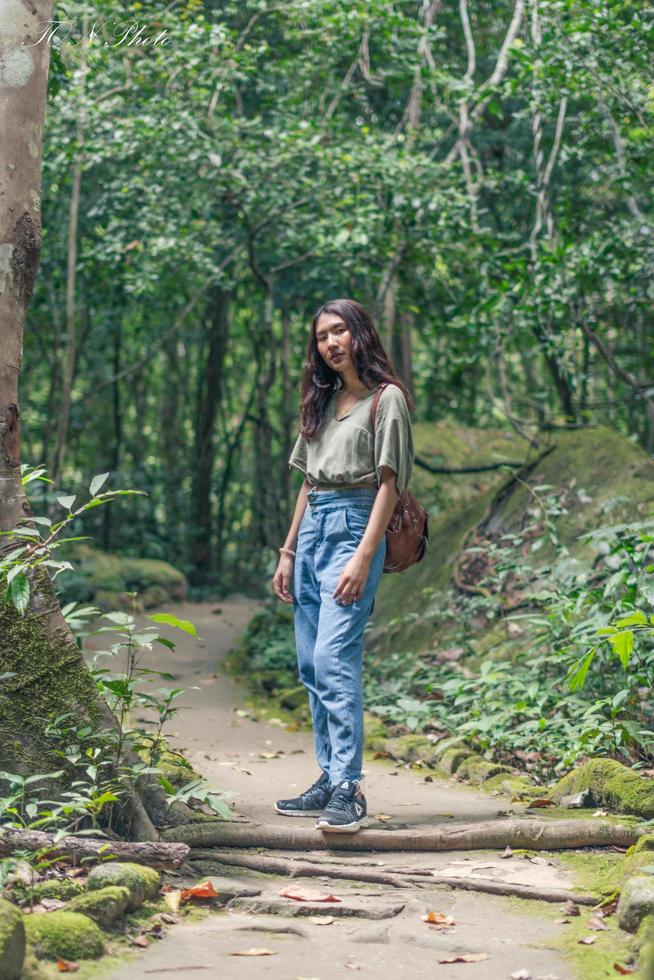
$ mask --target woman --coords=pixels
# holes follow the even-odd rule
[[[385,530],[398,498],[410,480],[414,456],[410,414],[413,405],[408,391],[395,375],[367,309],[351,299],[339,299],[324,304],[314,315],[302,383],[301,428],[288,463],[302,471],[305,476],[272,584],[281,601],[294,604],[294,622],[300,679],[308,691],[320,778],[297,798],[276,801],[276,812],[291,816],[319,813],[317,827],[328,832],[352,832],[367,824],[366,802],[362,791],[363,719],[362,676],[363,636],[383,570],[386,549]],[[372,402],[379,383],[387,383],[379,398],[373,439],[370,418]]]

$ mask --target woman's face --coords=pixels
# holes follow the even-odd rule
[[[335,371],[342,372],[351,365],[351,346],[352,336],[346,323],[337,314],[323,313],[319,318],[315,328],[315,333],[318,352],[327,364]]]

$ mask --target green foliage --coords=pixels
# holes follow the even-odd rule
[[[50,463],[55,453],[67,329],[65,305],[74,163],[81,168],[75,323],[77,343],[65,472],[73,493],[92,459],[126,485],[149,488],[131,510],[86,513],[85,528],[108,551],[170,560],[206,587],[261,589],[260,577],[284,533],[292,487],[285,459],[298,408],[294,399],[311,312],[330,295],[354,295],[383,317],[384,298],[397,312],[390,354],[413,384],[420,423],[455,417],[471,426],[501,426],[540,439],[554,425],[605,423],[652,449],[651,379],[654,365],[648,332],[651,301],[652,227],[648,173],[653,150],[650,23],[638,5],[564,0],[525,11],[512,44],[505,44],[512,10],[496,2],[477,7],[470,21],[477,59],[470,77],[465,36],[457,10],[442,6],[431,25],[425,24],[426,5],[363,0],[264,6],[254,0],[168,5],[146,1],[130,16],[169,35],[170,44],[142,47],[111,33],[127,16],[119,0],[103,0],[82,72],[79,34],[86,3],[68,0],[61,15],[73,26],[72,37],[53,48],[43,181],[44,250],[27,332],[23,385],[30,402],[29,453]],[[213,334],[222,295],[229,302],[222,334]],[[462,141],[458,122],[466,116],[470,127]]]

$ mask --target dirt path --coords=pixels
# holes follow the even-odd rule
[[[339,980],[353,971],[374,978],[425,978],[435,971],[441,979],[496,980],[524,971],[533,979],[572,980],[573,975],[551,940],[561,927],[553,921],[561,915],[557,906],[479,894],[430,885],[402,888],[326,879],[283,878],[198,863],[195,877],[214,871],[219,891],[230,885],[241,896],[208,918],[175,926],[162,941],[141,952],[132,961],[103,975],[115,980],[127,980],[172,972],[178,977],[269,978],[295,980]],[[274,800],[305,789],[318,775],[310,735],[242,715],[248,696],[217,668],[257,608],[254,601],[236,596],[222,602],[176,606],[167,611],[196,623],[200,642],[173,630],[170,634],[178,646],[175,654],[157,653],[159,665],[175,674],[175,686],[198,686],[184,695],[184,709],[169,728],[170,740],[214,786],[230,792],[239,819],[286,825],[289,820],[273,811]],[[425,781],[425,773],[367,758],[365,767],[370,826],[411,827],[498,817],[508,803],[446,780]],[[568,874],[552,864],[515,858],[506,861],[489,852],[449,854],[332,854],[337,863],[428,868],[454,875],[479,876],[561,888],[573,887]],[[312,905],[309,916],[299,903],[279,896],[280,889],[289,884],[330,891],[342,899],[341,903]],[[420,917],[429,910],[451,914],[457,925],[442,931],[425,924]],[[464,953],[487,954],[487,960],[444,965],[438,961]],[[253,947],[267,948],[273,955],[239,958],[230,954]],[[325,853],[295,854],[285,856],[325,859]],[[373,819],[379,813],[393,818],[383,822]]]

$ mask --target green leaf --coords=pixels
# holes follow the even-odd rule
[[[67,496],[63,496],[57,497],[57,502],[64,508],[70,511],[71,510],[76,498],[76,495],[69,495]]]
[[[642,611],[638,610],[616,621],[615,626],[619,628],[641,625],[648,625],[648,621],[646,615]]]
[[[156,638],[156,642],[160,643],[172,651],[176,650],[175,649],[175,643],[167,638],[158,636]]]
[[[9,587],[11,601],[20,614],[24,614],[29,604],[30,590],[30,586],[25,574],[22,570],[12,580]]]
[[[629,663],[633,649],[633,642],[634,636],[633,632],[629,630],[610,637],[609,638],[613,651],[618,657],[623,667],[626,668]]]
[[[580,663],[571,667],[566,678],[569,686],[570,690],[578,690],[584,687],[589,668],[595,655],[597,647],[593,647],[586,655]]]
[[[170,614],[164,613],[158,613],[147,616],[151,621],[168,625],[181,630],[193,636],[197,636],[197,631],[195,625],[189,621],[180,619]]]
[[[89,490],[92,496],[96,495],[105,483],[111,473],[107,472],[102,474],[96,475],[92,480],[90,485]]]

